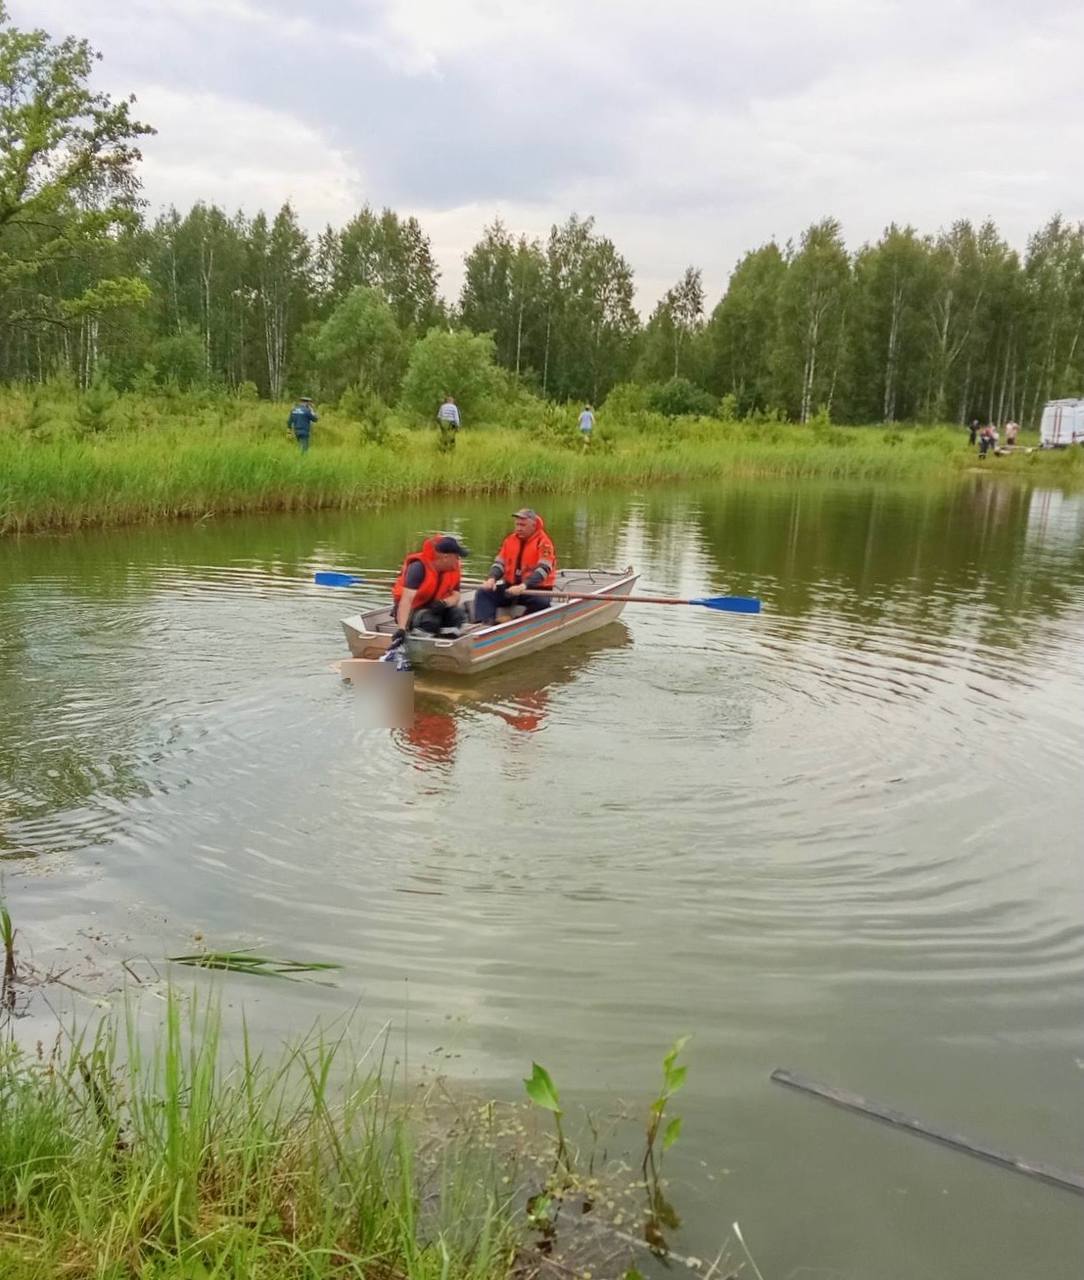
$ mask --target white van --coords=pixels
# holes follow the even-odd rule
[[[1043,410],[1040,427],[1041,447],[1045,448],[1065,446],[1084,442],[1084,399],[1062,399],[1047,402]]]

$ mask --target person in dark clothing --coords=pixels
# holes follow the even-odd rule
[[[995,433],[992,424],[982,428],[979,434],[979,460],[984,461],[987,453],[995,444]]]
[[[969,445],[973,447],[976,443],[977,435],[980,425],[979,420],[973,419],[970,424],[969,433]]]
[[[446,535],[427,539],[420,551],[407,556],[393,587],[394,608],[398,639],[409,630],[421,631],[431,635],[457,636],[467,621],[467,613],[460,603],[461,560],[470,554],[453,536]]]
[[[318,421],[318,417],[313,408],[313,401],[307,397],[301,397],[291,412],[288,419],[288,424],[295,437],[302,452],[306,452],[309,447],[312,424]]]

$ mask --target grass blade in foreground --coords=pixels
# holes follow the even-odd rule
[[[170,962],[204,968],[262,976],[288,978],[292,975],[341,969],[341,965],[328,962],[313,962],[274,958],[255,954],[250,950],[233,951],[208,951],[187,955],[166,957]]]

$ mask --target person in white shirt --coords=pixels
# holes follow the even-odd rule
[[[453,397],[448,394],[438,410],[437,418],[441,447],[445,452],[454,449],[456,436],[461,424],[460,416],[458,408]]]
[[[587,403],[579,417],[578,425],[583,440],[585,444],[591,440],[594,424],[594,416],[591,405]]]

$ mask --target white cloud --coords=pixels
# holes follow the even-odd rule
[[[261,208],[274,212],[288,199],[305,223],[314,230],[328,222],[343,223],[362,204],[361,177],[355,163],[321,137],[319,133],[290,114],[208,93],[190,94],[156,85],[137,90],[140,114],[155,122],[159,134],[144,143],[143,177],[146,194],[155,205],[175,204],[182,209],[199,197],[231,212],[241,207],[252,214]]]
[[[72,0],[8,0],[17,22],[87,34],[105,53],[101,83],[115,93],[138,87],[140,114],[160,129],[146,147],[145,187],[153,204],[211,199],[227,207],[275,208],[289,196],[307,227],[345,219],[363,201],[417,215],[432,238],[448,296],[458,292],[462,256],[497,211],[511,227],[539,235],[573,211],[592,213],[633,264],[645,309],[689,263],[700,264],[715,294],[740,253],[769,239],[795,237],[815,218],[836,215],[854,247],[896,219],[930,232],[958,217],[992,217],[1016,246],[1053,213],[1080,214],[1084,191],[1075,160],[1084,142],[1084,90],[1077,65],[1084,42],[1084,13],[1070,0],[819,0],[667,0],[554,0],[527,6],[492,0],[279,0],[142,0],[85,7]]]

